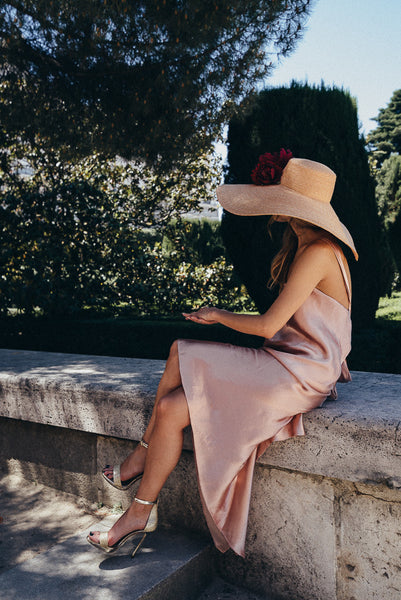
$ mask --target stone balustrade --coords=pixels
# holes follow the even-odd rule
[[[401,570],[399,564],[401,529],[401,375],[354,372],[352,384],[339,385],[339,398],[304,416],[306,436],[272,444],[258,462],[255,471],[245,560],[230,553],[216,556],[223,576],[277,600],[395,600],[401,596]],[[129,504],[131,494],[116,491],[98,476],[103,464],[122,460],[141,437],[151,413],[154,396],[163,368],[163,361],[10,350],[0,350],[0,447],[2,472],[19,472],[29,479],[105,504]],[[163,489],[160,503],[162,524],[196,531],[206,531],[198,495],[190,432],[188,430],[181,461]]]

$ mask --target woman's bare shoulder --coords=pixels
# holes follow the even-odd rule
[[[323,253],[328,256],[333,254],[333,246],[336,246],[339,250],[340,248],[338,245],[331,241],[324,238],[318,238],[310,242],[304,250],[310,253]]]
[[[298,257],[296,255],[294,263],[300,262],[300,264],[311,263],[322,263],[331,264],[333,257],[335,261],[336,259],[332,247],[326,242],[322,239],[316,239],[305,246],[301,252]]]
[[[347,269],[348,266],[346,258],[341,248],[341,246],[334,241],[328,240],[324,238],[320,238],[311,242],[305,249],[303,254],[307,257],[316,259],[317,258],[327,261],[332,264],[338,264],[338,256],[340,256],[344,265]]]

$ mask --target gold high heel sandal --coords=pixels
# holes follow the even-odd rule
[[[134,484],[142,478],[143,472],[127,480],[121,481],[121,475],[120,473],[121,465],[117,465],[113,466],[113,477],[112,479],[105,474],[105,470],[109,469],[110,465],[106,465],[101,473],[103,477],[110,485],[119,490],[126,490],[130,488]],[[148,444],[142,438],[139,442],[140,445],[146,449],[148,449]]]
[[[133,537],[139,534],[143,533],[143,535],[139,542],[131,553],[131,557],[133,558],[142,544],[147,534],[156,530],[158,522],[157,510],[158,500],[154,501],[154,502],[142,500],[136,497],[133,500],[139,504],[152,506],[150,513],[145,526],[143,529],[133,531],[120,538],[116,543],[111,546],[108,543],[108,532],[101,532],[99,538],[99,542],[95,542],[90,539],[89,534],[86,539],[89,543],[97,548],[102,550],[107,553],[111,553],[115,551]],[[91,531],[90,535],[93,535]]]

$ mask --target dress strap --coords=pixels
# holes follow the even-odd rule
[[[333,244],[331,241],[326,238],[320,238],[325,242],[331,247],[336,257],[341,270],[346,289],[349,303],[351,306],[351,288],[350,283],[347,272],[345,268],[342,254],[339,249],[337,245]]]

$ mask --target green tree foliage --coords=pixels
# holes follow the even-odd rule
[[[135,304],[134,311],[140,314],[164,314],[169,315],[207,304],[211,304],[235,310],[254,310],[253,303],[241,288],[241,283],[233,272],[233,268],[224,257],[225,250],[220,233],[220,223],[216,221],[185,219],[179,219],[171,222],[163,229],[138,232],[141,242],[142,251],[131,264],[130,270],[125,269],[120,284],[127,292]],[[133,314],[132,303],[126,307],[118,310]]]
[[[225,254],[225,248],[220,233],[220,223],[216,220],[211,221],[207,219],[198,220],[190,219],[170,222],[163,230],[163,252],[166,254],[179,250],[182,259],[195,265],[209,265],[214,261]]]
[[[386,226],[395,222],[401,207],[401,155],[395,154],[384,160],[381,169],[377,172],[376,179],[377,183],[376,190],[377,202],[379,213],[383,220]]]
[[[395,91],[387,107],[380,109],[379,114],[376,118],[378,125],[368,136],[370,160],[370,164],[377,183],[376,190],[376,199],[379,212],[387,232],[389,242],[399,275],[401,271],[401,89]],[[401,282],[398,278],[398,287]]]
[[[0,122],[10,135],[18,135],[32,144],[37,137],[55,148],[68,147],[75,156],[99,152],[105,155],[154,160],[161,157],[170,162],[190,153],[199,154],[201,148],[209,148],[238,101],[249,93],[256,82],[262,80],[272,68],[272,56],[289,52],[300,34],[311,0],[145,0],[80,0],[73,2],[65,0],[6,0],[0,4],[0,53],[1,59]]]
[[[377,128],[372,131],[367,137],[370,148],[370,156],[372,165],[374,170],[380,169],[386,159],[393,153],[401,154],[401,89],[394,92],[388,106],[379,110],[379,115],[374,119],[378,124]]]
[[[359,135],[356,104],[348,93],[336,88],[314,87],[293,82],[290,87],[265,90],[259,94],[251,109],[231,121],[228,136],[228,165],[226,181],[236,183],[251,183],[250,174],[261,153],[277,150],[282,147],[291,149],[294,155],[322,162],[334,170],[338,176],[332,203],[339,217],[351,231],[360,255],[359,263],[351,259],[350,264],[352,270],[354,295],[353,299],[354,321],[357,325],[368,324],[374,317],[380,295],[384,293],[392,277],[392,260],[376,209],[373,182],[370,176],[364,141]],[[239,258],[233,263],[240,273],[248,271],[268,282],[270,262],[273,250],[266,235],[266,217],[252,217],[257,243],[253,243],[250,232],[242,238],[238,236],[244,218],[227,215],[224,236],[230,256]],[[260,287],[261,295],[253,298],[259,309],[265,309],[272,301],[267,292]]]
[[[379,213],[382,219],[387,232],[390,245],[399,274],[401,274],[401,156],[398,154],[392,154],[389,158],[385,159],[380,169],[374,170],[377,184],[376,189],[376,197]],[[401,283],[398,279],[398,287]]]
[[[171,169],[165,176],[140,162],[110,161],[95,154],[75,162],[62,160],[56,151],[49,152],[43,147],[31,148],[28,143],[16,142],[0,152],[0,186],[3,194],[0,203],[0,310],[4,311],[13,306],[27,313],[38,307],[46,314],[70,314],[86,306],[108,307],[121,302],[157,309],[157,299],[169,294],[167,282],[169,274],[174,278],[181,255],[171,253],[169,260],[157,250],[161,243],[151,245],[144,232],[144,228],[161,228],[185,211],[196,209],[201,201],[209,201],[221,176],[216,160],[203,156],[192,156],[189,162],[183,163],[184,177],[180,169]],[[163,293],[156,288],[163,282]],[[160,310],[166,310],[167,299]]]

